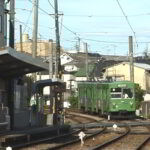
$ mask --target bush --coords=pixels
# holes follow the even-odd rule
[[[136,109],[139,109],[141,105],[141,103],[144,99],[143,96],[145,92],[145,91],[141,89],[141,88],[137,83],[135,86],[135,99],[136,105]]]

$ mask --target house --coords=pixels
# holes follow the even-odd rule
[[[105,68],[104,78],[107,79],[124,80],[130,80],[130,63],[128,62],[121,62],[123,63],[115,64],[113,65]],[[134,63],[134,82],[139,84],[143,90],[150,91],[150,65],[141,63]]]

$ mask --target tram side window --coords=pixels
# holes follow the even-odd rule
[[[111,98],[121,98],[122,95],[121,88],[111,88]]]
[[[129,89],[123,89],[123,98],[132,98],[133,96],[133,91],[130,87]]]

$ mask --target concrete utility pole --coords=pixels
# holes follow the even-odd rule
[[[9,11],[10,15],[9,23],[10,21],[9,28],[9,46],[12,48],[14,48],[14,35],[15,29],[14,31],[15,27],[14,28],[15,24],[14,22],[16,21],[14,21],[15,17],[15,0],[10,0],[10,13]]]
[[[76,47],[78,53],[79,51],[80,53],[80,38],[78,36],[77,41]]]
[[[61,69],[60,54],[60,40],[59,31],[59,27],[58,16],[59,18],[58,9],[58,4],[57,0],[54,0],[55,14],[55,26],[56,40],[56,61],[55,74],[57,78],[61,78]]]
[[[129,36],[129,52],[130,66],[130,81],[134,82],[134,70],[133,57],[133,37],[131,36]]]
[[[4,47],[8,46],[7,45],[7,26],[8,28],[7,23],[7,15],[8,11],[7,8],[7,3],[5,1],[4,6]]]
[[[53,40],[49,40],[49,78],[52,79],[53,77]]]
[[[52,79],[53,77],[53,40],[49,40],[49,79]],[[50,85],[49,89],[50,87],[49,92],[50,90],[50,112],[52,115],[53,111],[53,98],[52,94],[53,96],[52,90],[53,92],[53,89]]]
[[[88,60],[88,47],[87,43],[84,43],[85,50],[86,54],[86,60],[85,58],[86,62],[86,77],[88,81],[89,79],[89,73]]]
[[[22,38],[22,25],[20,25],[20,51],[22,52],[23,51]]]
[[[33,25],[32,40],[32,57],[35,58],[37,53],[37,40],[38,26],[38,10],[39,0],[34,0],[32,1],[33,5]]]

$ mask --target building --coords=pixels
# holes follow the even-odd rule
[[[116,80],[130,80],[130,63],[128,62],[121,62],[123,63],[115,64],[112,66],[107,67],[106,66],[105,71],[104,75],[105,79]],[[143,90],[149,91],[150,93],[150,65],[146,64],[138,63],[134,63],[134,82],[139,84]]]
[[[24,34],[22,37],[22,47],[21,49],[21,45],[20,43],[16,43],[15,45],[15,49],[18,51],[20,51],[31,55],[32,53],[32,41],[33,40],[29,39],[29,35],[28,34]],[[35,56],[45,57],[49,56],[49,54],[51,51],[52,45],[49,41],[43,40],[38,40],[37,47],[37,55]],[[55,45],[55,43],[52,44],[54,45],[53,48],[57,47]],[[55,48],[54,51],[55,53]]]

